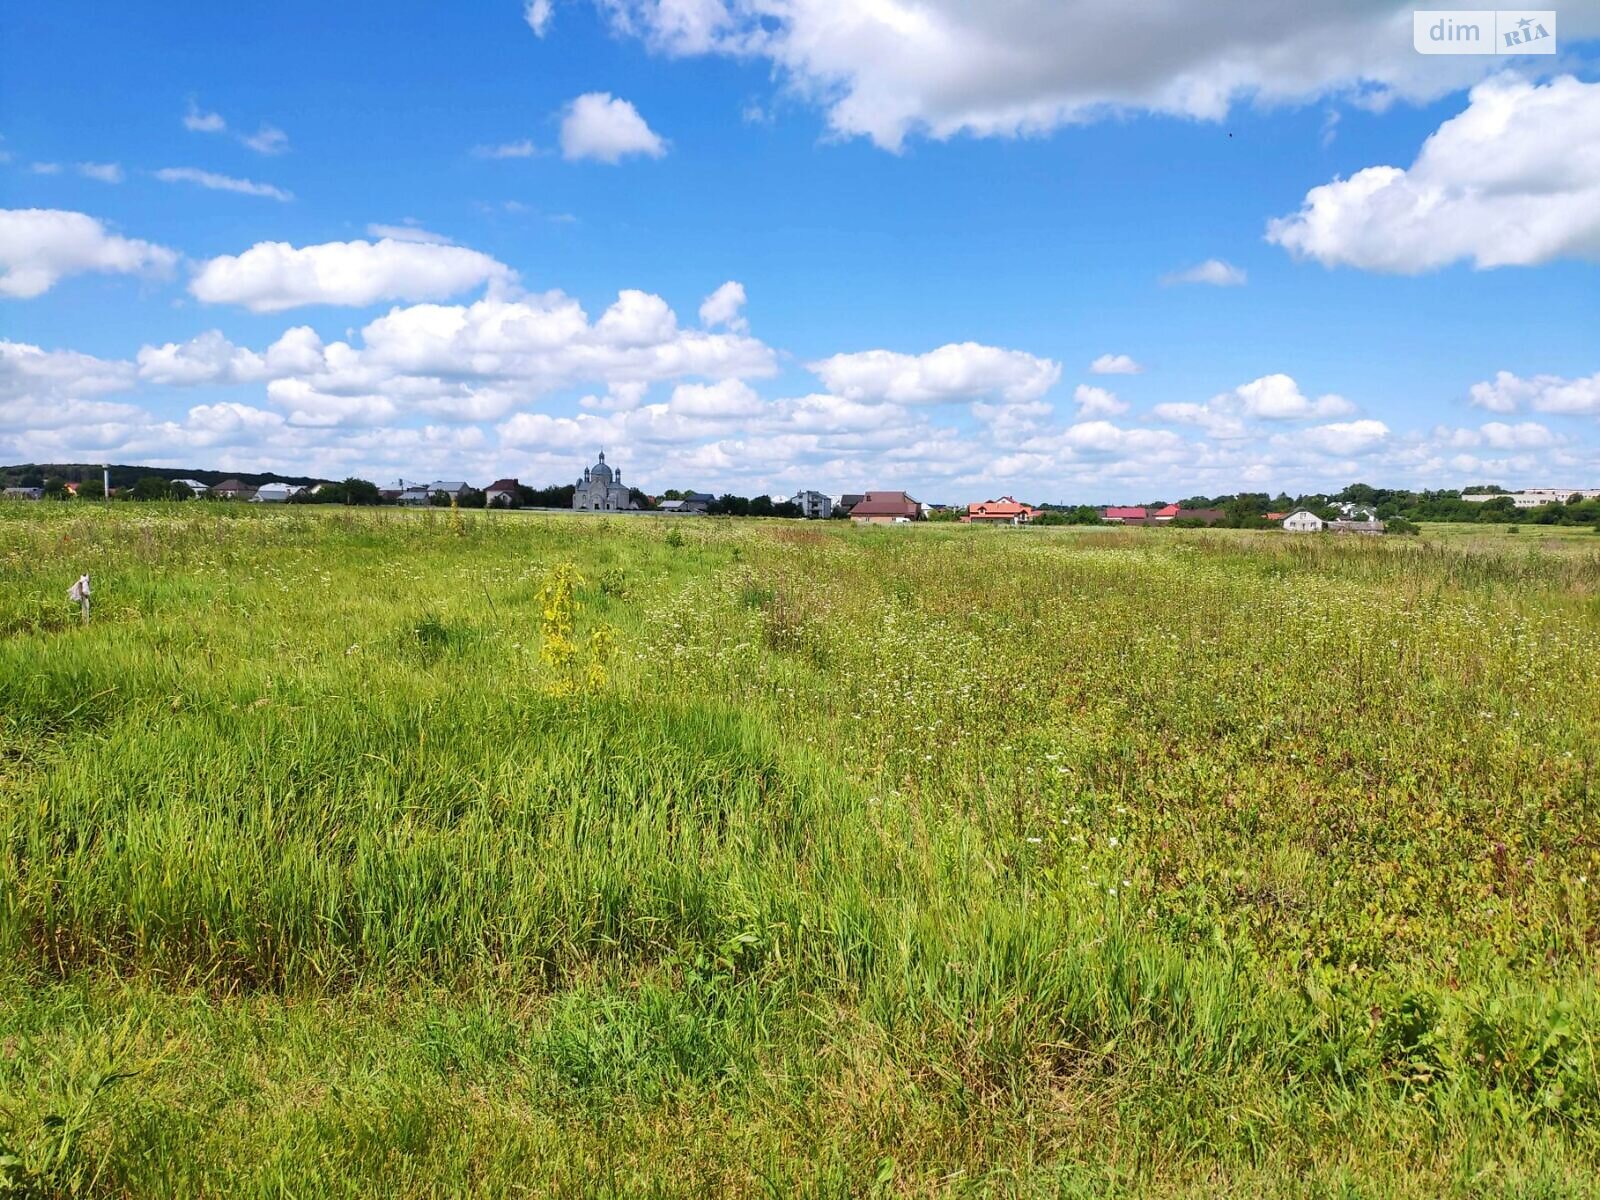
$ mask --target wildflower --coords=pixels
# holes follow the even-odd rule
[[[1107,843],[1109,847],[1116,848],[1119,844],[1119,839],[1115,835],[1107,838]]]
[[[1043,840],[1039,837],[1035,837],[1031,836],[1026,838],[1026,841],[1030,844],[1040,844]]]

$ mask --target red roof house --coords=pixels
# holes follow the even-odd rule
[[[1024,524],[1038,516],[1038,511],[1027,505],[1017,502],[1010,495],[1000,499],[970,504],[966,515],[961,518],[964,523],[991,523]]]
[[[1146,522],[1148,514],[1146,508],[1141,506],[1129,507],[1109,506],[1103,512],[1102,519],[1109,523],[1136,524],[1142,524]]]
[[[1170,503],[1150,514],[1150,519],[1155,522],[1164,523],[1169,522],[1178,516],[1180,510],[1178,504]]]
[[[865,493],[863,499],[850,509],[850,518],[857,523],[896,523],[916,520],[920,515],[920,505],[903,491],[870,491]]]

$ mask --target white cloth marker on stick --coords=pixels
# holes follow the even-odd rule
[[[89,619],[91,590],[89,574],[85,573],[72,585],[67,594],[68,600],[79,604],[83,622],[87,623]]]

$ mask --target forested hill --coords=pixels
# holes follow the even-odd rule
[[[111,485],[114,489],[132,487],[139,479],[152,476],[168,479],[193,479],[211,485],[233,478],[253,486],[272,481],[309,485],[330,481],[314,477],[254,472],[162,467],[116,464],[109,467]],[[0,486],[41,486],[52,477],[72,482],[101,479],[102,467],[98,464],[72,463],[28,463],[0,467]]]

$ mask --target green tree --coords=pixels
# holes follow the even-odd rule
[[[81,482],[77,494],[79,499],[99,500],[104,499],[105,495],[102,479],[92,478]]]
[[[137,501],[151,501],[169,499],[172,494],[170,482],[161,476],[148,475],[140,478],[132,489],[131,498]]]
[[[343,503],[351,505],[378,505],[381,500],[380,489],[374,482],[355,477],[348,477],[336,486],[341,490]]]
[[[66,481],[58,476],[52,476],[46,480],[43,486],[43,493],[46,498],[58,500],[64,500],[68,498],[69,494],[66,487]]]

